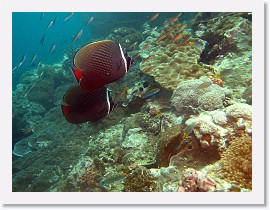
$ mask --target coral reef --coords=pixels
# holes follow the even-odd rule
[[[233,137],[230,139],[228,148],[221,154],[221,158],[220,163],[223,170],[222,171],[222,178],[230,182],[235,182],[242,187],[250,189],[252,189],[252,141],[250,136],[246,134],[240,137]]]
[[[214,175],[218,179],[225,181],[233,185],[231,191],[241,191],[243,190],[248,191],[252,190],[252,140],[251,136],[246,133],[240,134],[242,135],[234,136],[230,137],[229,141],[229,145],[221,154],[221,159],[214,164],[215,165],[205,167],[202,171],[209,174]]]
[[[122,45],[124,49],[128,50],[138,47],[137,45],[131,46],[135,43],[138,43],[142,41],[143,39],[143,37],[141,33],[135,29],[133,28],[125,27],[121,27],[119,28],[114,28],[111,32],[109,36],[106,38],[109,40],[113,40],[121,44]]]
[[[237,50],[241,51],[250,50],[251,44],[251,36],[246,36],[251,34],[251,22],[248,20],[237,15],[236,16],[232,15],[222,15],[208,20],[202,33],[196,32],[196,35],[203,39],[207,41],[209,45],[204,51],[201,56],[203,62],[208,63],[213,60],[218,56],[227,54],[228,52],[237,51]],[[199,26],[202,28],[204,26]]]
[[[224,75],[222,78],[226,85],[232,88],[236,89],[240,89],[242,93],[245,89],[245,87],[251,84],[252,59],[251,44],[252,40],[251,31],[251,22],[249,18],[246,19],[247,13],[222,13],[214,17],[212,13],[210,19],[206,19],[203,23],[200,23],[198,27],[199,30],[195,32],[196,35],[209,43],[202,53],[200,61],[207,64],[211,64],[217,73],[226,70],[230,69],[233,71],[228,75]],[[239,78],[236,80],[233,78]]]
[[[206,88],[200,89],[200,85],[204,82],[209,82],[208,78],[203,78],[199,80],[189,80],[181,82],[174,91],[171,100],[172,105],[176,110],[178,114],[193,114],[200,113],[204,111],[209,111],[224,108],[224,101],[231,97],[232,91],[226,88],[221,87],[215,84],[213,84]]]
[[[110,35],[103,33],[103,38],[112,39],[120,43],[128,54],[136,61],[124,77],[107,86],[116,105],[113,112],[100,121],[74,125],[66,122],[61,111],[62,97],[70,85],[76,82],[70,69],[75,49],[67,50],[62,61],[54,65],[42,65],[23,74],[13,94],[13,175],[13,192],[37,191],[66,192],[244,192],[252,190],[252,132],[251,25],[249,13],[199,13],[194,20],[185,18],[189,14],[172,13],[164,14],[150,23],[141,17],[136,20],[123,21],[120,25],[115,23],[104,31],[112,30]],[[157,94],[144,97],[150,90],[158,90]],[[99,20],[91,22],[91,30],[96,28]],[[126,27],[131,23],[138,24],[137,28]],[[151,14],[144,14],[144,18],[150,19]]]
[[[236,103],[226,108],[222,111],[214,110],[216,111],[205,112],[197,116],[191,116],[191,118],[186,121],[186,126],[194,125],[194,133],[196,137],[199,141],[201,146],[205,148],[213,146],[218,146],[219,150],[223,150],[226,146],[228,139],[228,137],[237,134],[240,130],[249,134],[253,133],[252,132],[252,124],[251,120],[252,110],[250,105],[240,103]]]
[[[250,85],[246,87],[245,91],[243,92],[242,97],[246,100],[247,104],[252,105],[252,86],[250,83]]]
[[[199,64],[200,55],[204,48],[204,42],[197,38],[190,38],[189,41],[197,44],[193,44],[195,45],[181,46],[180,47],[176,44],[171,42],[172,37],[168,36],[169,37],[157,43],[152,43],[149,48],[140,55],[144,58],[151,54],[156,55],[152,59],[141,64],[141,68],[145,71],[154,65],[155,68],[150,71],[146,73],[154,77],[155,81],[159,83],[163,87],[172,90],[176,88],[179,82],[193,78],[198,78],[204,75],[211,75],[212,73],[210,69],[206,67]],[[148,39],[145,43],[141,44],[141,49],[148,42],[150,42]]]
[[[209,177],[204,175],[203,173],[194,169],[190,168],[183,170],[179,188],[178,187],[178,192],[211,192],[215,191],[216,185],[217,185],[215,181]]]
[[[146,169],[142,167],[135,167],[127,177],[125,180],[125,186],[123,190],[123,192],[152,192],[157,190],[155,190],[156,186],[156,183],[154,177],[149,170]]]

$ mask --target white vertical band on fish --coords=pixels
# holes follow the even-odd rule
[[[108,110],[107,114],[111,113],[110,112],[110,105],[109,96],[109,92],[108,91],[110,90],[106,89],[106,98],[108,106]]]
[[[125,66],[125,70],[127,73],[127,62],[122,49],[121,45],[119,44],[121,55],[124,61]]]

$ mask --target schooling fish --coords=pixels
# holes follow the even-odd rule
[[[72,43],[79,39],[81,37],[83,30],[82,28],[75,36],[72,41]]]
[[[156,40],[156,42],[159,41],[163,40],[165,38],[173,32],[175,30],[171,30],[166,33],[160,35]]]
[[[160,90],[159,88],[154,88],[156,89],[153,89],[149,91],[148,91],[142,95],[142,98],[147,98],[152,96],[158,93]]]
[[[43,47],[46,37],[46,34],[44,34],[41,39],[40,42],[40,43]]]
[[[148,43],[146,44],[145,44],[142,50],[143,50],[147,49],[150,45],[152,43]]]
[[[23,55],[21,60],[19,64],[12,69],[12,72],[19,68],[24,62],[26,59],[26,55]]]
[[[179,23],[172,25],[171,28],[176,28],[181,26],[181,24]]]
[[[168,35],[168,33],[163,33],[165,34],[161,34],[156,40],[156,42],[160,41],[167,37]]]
[[[75,68],[72,69],[74,74],[82,89],[87,90],[95,90],[100,88],[123,77],[129,69],[133,61],[122,48],[121,45],[111,40],[104,40],[102,41],[94,42],[86,45],[83,47],[75,54],[74,61]]]
[[[125,87],[123,91],[116,95],[114,99],[115,100],[123,95],[126,95],[129,88],[127,87]]]
[[[112,111],[114,107],[114,103],[111,97],[110,97],[108,89],[105,87],[92,91],[85,91],[78,85],[69,88],[67,92],[63,95],[63,105],[61,105],[62,112],[64,116],[68,122],[74,124],[78,124],[89,121],[94,122],[99,120],[103,118],[107,115]]]
[[[155,68],[156,68],[156,66],[152,66],[147,69],[142,71],[146,73],[149,72]]]
[[[46,29],[47,30],[53,25],[54,25],[57,18],[56,18],[52,20],[51,20]]]
[[[54,51],[56,47],[55,43],[51,48],[49,54],[49,55],[54,52]]]
[[[153,33],[157,28],[157,26],[155,27],[152,29],[151,29],[150,33]]]
[[[173,39],[172,42],[175,42],[181,38],[183,34],[181,33]]]
[[[65,21],[69,20],[74,14],[74,12],[70,12],[66,18],[63,20]]]
[[[176,22],[178,19],[178,17],[175,17],[169,20],[164,22],[164,24],[167,24],[165,25],[170,24]]]
[[[198,90],[202,89],[207,88],[211,85],[212,85],[212,84],[211,80],[210,82],[204,82],[200,84],[197,88]]]
[[[148,24],[149,23],[156,19],[159,15],[159,13],[156,13],[156,14],[152,16],[153,17],[149,20]]]
[[[93,21],[94,17],[93,15],[91,18],[90,17],[86,23],[86,27],[88,25]]]
[[[45,13],[43,11],[40,16],[40,22],[44,17]]]
[[[128,47],[128,49],[130,49],[134,47],[137,43],[137,41],[135,42]]]
[[[37,68],[41,65],[41,61],[40,61],[37,66],[36,68]]]
[[[176,32],[177,33],[178,33],[184,30],[187,26],[187,24],[185,24],[181,26]]]
[[[143,63],[150,60],[155,57],[155,55],[151,55],[149,56],[142,61],[142,63]]]
[[[37,56],[37,54],[34,54],[30,62],[30,65],[33,63]]]
[[[36,85],[38,81],[37,81],[34,83],[33,84],[25,94],[24,97],[26,97],[35,86]]]

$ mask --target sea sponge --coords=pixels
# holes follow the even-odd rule
[[[203,82],[208,81],[208,77],[207,79],[195,80],[191,80],[185,81],[180,83],[174,91],[171,100],[172,105],[176,110],[178,114],[187,114],[185,113],[193,114],[200,113],[204,111],[209,111],[217,109],[224,108],[223,102],[224,102],[226,98],[231,96],[232,91],[226,88],[221,87],[215,84],[203,89],[198,88]]]
[[[228,148],[221,154],[221,158],[220,163],[222,167],[222,172],[220,173],[225,180],[232,182],[237,182],[240,186],[245,188],[252,189],[252,140],[250,136],[246,134],[240,137],[232,137],[230,140]]]

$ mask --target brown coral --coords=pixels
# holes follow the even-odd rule
[[[155,52],[156,56],[152,59],[148,61],[141,64],[142,71],[144,71],[155,65],[155,68],[152,70],[146,73],[154,77],[155,81],[159,83],[163,87],[172,90],[174,90],[181,81],[187,80],[193,78],[197,78],[211,72],[209,69],[197,63],[200,58],[200,55],[204,47],[203,41],[197,38],[188,40],[192,42],[196,42],[196,45],[180,46],[177,44],[171,42],[171,39],[168,38],[161,41],[158,44],[149,46],[149,52]]]
[[[233,137],[230,142],[228,148],[221,154],[221,158],[220,162],[224,171],[222,172],[224,177],[227,181],[234,182],[235,182],[245,188],[252,189],[252,141],[250,136],[246,134],[240,137]]]

